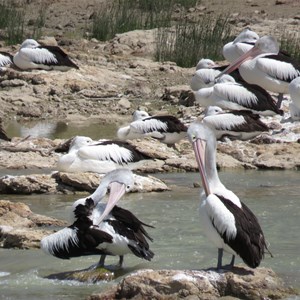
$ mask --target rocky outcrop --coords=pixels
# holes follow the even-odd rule
[[[39,248],[41,238],[45,235],[53,232],[53,230],[47,230],[46,227],[53,226],[66,226],[66,222],[41,215],[33,213],[27,205],[19,202],[15,203],[5,200],[0,200],[0,247],[7,248],[16,248],[20,249]]]
[[[100,181],[104,174],[88,173],[71,173],[55,172],[51,174],[37,174],[14,176],[4,176],[0,178],[0,193],[11,194],[53,193],[75,193],[79,191],[93,192],[99,185]],[[166,184],[162,181],[152,176],[142,176],[134,174],[135,182],[132,192],[150,192],[155,191],[157,192],[169,190]]]
[[[112,299],[173,299],[196,299],[207,300],[218,299],[226,296],[235,297],[241,299],[257,300],[268,299],[282,299],[290,295],[297,294],[294,290],[285,286],[280,278],[270,269],[265,268],[251,269],[244,267],[235,267],[232,271],[219,273],[213,270],[141,270],[127,276],[116,286],[102,293],[88,297],[89,300]]]

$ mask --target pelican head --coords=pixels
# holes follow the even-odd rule
[[[21,44],[21,48],[35,48],[41,45],[36,41],[33,39],[27,39]]]
[[[211,194],[207,178],[205,161],[206,161],[207,150],[206,148],[207,144],[212,144],[216,148],[216,140],[213,130],[208,127],[202,123],[196,121],[190,125],[187,132],[189,140],[193,147],[200,174],[202,181],[204,190],[206,195]]]
[[[200,59],[196,67],[196,70],[210,68],[218,67],[218,66],[215,62],[210,59],[207,59],[204,58]]]
[[[128,192],[133,188],[134,184],[134,180],[133,173],[128,169],[124,168],[120,168],[112,171],[106,174],[103,178],[98,188],[94,194],[99,193],[100,189],[102,194],[104,189],[105,193],[109,190],[109,198],[105,209],[98,221],[99,225],[104,219],[111,211],[124,194]],[[90,196],[93,198],[93,195]]]
[[[224,111],[222,110],[223,109],[217,106],[208,106],[204,111],[204,113],[205,117],[215,115],[224,113]]]
[[[70,145],[70,151],[72,151],[80,149],[81,147],[93,144],[94,142],[91,138],[83,136],[75,136],[72,141]]]
[[[224,74],[228,74],[235,70],[236,69],[243,63],[248,60],[252,60],[253,59],[259,55],[267,53],[274,54],[278,54],[279,50],[279,45],[277,41],[274,37],[270,36],[264,36],[260,38],[259,38],[255,44],[253,48],[252,48],[247,52],[242,55],[236,60],[233,62],[224,70],[218,75],[217,74],[216,79],[220,77]]]
[[[234,44],[242,42],[242,43],[255,44],[258,39],[259,39],[259,35],[255,32],[248,28],[245,28],[235,39],[233,42]]]
[[[133,121],[135,121],[140,120],[144,118],[149,117],[149,114],[147,112],[140,110],[136,110],[133,114]]]

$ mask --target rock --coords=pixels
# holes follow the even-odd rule
[[[33,213],[27,205],[19,202],[15,203],[5,200],[0,200],[0,247],[5,248],[18,248],[20,249],[39,248],[40,241],[43,236],[54,232],[51,230],[41,229],[42,226],[65,226],[67,222]]]
[[[155,270],[147,269],[138,271],[125,277],[118,285],[102,293],[93,295],[87,298],[90,300],[105,299],[184,299],[199,299],[208,300],[228,296],[244,299],[254,300],[263,299],[282,299],[287,296],[298,294],[292,288],[285,287],[281,279],[270,269],[264,268],[252,269],[245,267],[235,267],[232,271],[221,273],[211,270]]]
[[[21,194],[44,193],[73,193],[85,191],[91,193],[99,186],[100,181],[104,174],[90,173],[73,173],[55,172],[52,174],[38,174],[14,176],[4,176],[0,178],[0,192],[8,194]],[[155,177],[135,175],[135,184],[132,192],[142,192],[163,191],[170,190],[165,183]]]

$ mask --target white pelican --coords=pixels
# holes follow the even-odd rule
[[[229,73],[239,67],[240,74],[246,82],[259,85],[265,89],[279,94],[278,97],[277,107],[280,107],[284,94],[288,93],[288,87],[290,82],[297,77],[300,76],[300,66],[290,57],[279,52],[279,46],[275,38],[270,36],[263,36],[258,40],[253,48],[244,54],[235,61],[233,62],[220,74],[217,77],[225,73]]]
[[[180,120],[173,116],[169,115],[162,115],[150,116],[144,111],[136,110],[133,115],[133,122],[129,125],[125,127],[120,128],[117,133],[118,138],[122,140],[129,139],[133,139],[147,137],[151,137],[157,139],[163,143],[169,145],[173,145],[182,139],[186,137],[187,128]]]
[[[222,50],[222,53],[225,59],[229,62],[233,62],[243,54],[247,52],[254,46],[256,42],[259,38],[259,35],[255,32],[249,29],[250,28],[246,28],[234,39],[235,40],[226,44],[225,44]]]
[[[270,94],[263,89],[255,85],[255,86],[245,83],[240,84],[235,82],[234,77],[222,75],[214,86],[200,89],[194,93],[196,102],[203,106],[218,106],[224,109],[237,110],[241,110],[246,109],[262,115],[268,115],[283,114],[282,110],[279,110]]]
[[[128,143],[120,141],[93,141],[91,138],[82,136],[76,136],[71,143],[70,148],[68,153],[60,157],[57,164],[58,171],[69,172],[85,172],[106,173],[120,167],[125,164],[132,169],[136,167],[146,159],[150,158],[139,151]]]
[[[10,66],[13,62],[12,63],[13,59],[13,56],[10,54],[6,52],[0,51],[0,69],[4,70],[5,67]]]
[[[36,41],[32,39],[27,39],[22,43],[18,52],[14,55],[13,60],[14,64],[21,70],[39,69],[50,70],[56,70],[65,71],[73,68],[80,69],[68,56],[62,49],[57,46],[42,46]]]
[[[216,139],[212,130],[201,122],[193,122],[188,129],[188,137],[193,146],[202,181],[203,191],[201,194],[200,215],[201,227],[207,236],[218,249],[218,257],[217,270],[223,269],[222,262],[223,250],[232,254],[232,260],[228,267],[233,268],[235,256],[239,255],[242,259],[249,267],[254,268],[258,267],[267,249],[269,254],[263,232],[256,217],[250,209],[243,203],[239,199],[234,193],[226,188],[221,182],[218,176],[216,165]]]
[[[292,101],[289,106],[291,118],[295,121],[299,121],[300,119],[300,77],[296,77],[289,85],[289,91],[291,98]]]
[[[62,259],[68,259],[74,257],[89,255],[101,255],[100,261],[95,267],[103,267],[106,255],[118,255],[120,259],[117,266],[122,268],[123,256],[130,253],[142,258],[150,261],[155,254],[149,249],[149,245],[146,239],[152,240],[146,231],[143,226],[153,227],[142,222],[131,212],[122,208],[115,206],[122,196],[132,188],[134,181],[132,172],[127,169],[119,169],[108,173],[103,178],[99,186],[93,194],[87,197],[75,201],[72,207],[72,216],[74,220],[73,224],[48,236],[44,237],[41,241],[41,248],[46,253]],[[110,189],[109,198],[107,204],[101,202],[103,199]]]
[[[209,59],[206,59],[202,58],[198,63],[196,69],[196,71],[193,76],[190,83],[191,88],[194,92],[202,88],[207,87],[214,85],[215,81],[215,77],[221,73],[221,71],[217,69],[218,65],[213,61]]]
[[[202,121],[206,125],[210,127],[214,132],[217,140],[221,140],[225,137],[229,137],[230,139],[247,140],[252,139],[260,134],[269,130],[268,126],[261,121],[259,115],[247,110],[235,110],[227,112],[223,111],[220,107],[216,106],[208,106],[205,111],[205,116]]]

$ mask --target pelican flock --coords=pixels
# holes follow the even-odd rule
[[[236,256],[240,257],[248,267],[257,268],[267,253],[271,254],[264,233],[256,216],[240,198],[220,181],[216,165],[217,143],[227,138],[245,143],[263,133],[272,131],[265,121],[271,118],[281,118],[286,112],[285,102],[282,108],[283,94],[290,94],[291,98],[289,109],[290,119],[294,122],[300,121],[300,65],[289,56],[280,51],[278,43],[274,37],[268,36],[259,37],[257,33],[246,27],[232,42],[225,44],[221,52],[229,64],[221,66],[209,58],[200,59],[189,83],[197,105],[204,111],[205,116],[189,125],[172,115],[149,115],[146,111],[138,109],[133,112],[131,123],[121,127],[116,132],[116,139],[95,141],[85,136],[75,136],[69,146],[68,153],[58,156],[57,170],[63,172],[93,172],[105,174],[95,192],[74,202],[72,206],[71,225],[41,239],[41,249],[46,253],[58,258],[65,259],[82,256],[100,255],[99,261],[94,267],[104,267],[107,255],[119,256],[119,260],[115,267],[122,268],[124,255],[131,254],[149,261],[153,260],[154,254],[149,245],[153,240],[147,231],[150,227],[155,236],[155,229],[150,225],[142,221],[130,211],[117,206],[118,201],[134,186],[134,175],[132,171],[145,163],[151,157],[136,148],[129,140],[151,137],[171,147],[186,138],[191,144],[199,171],[202,184],[199,207],[201,228],[207,237],[218,250],[217,271],[234,268]],[[79,68],[61,48],[53,46],[43,46],[33,39],[26,39],[14,56],[0,51],[0,68],[13,64],[21,71],[36,69],[65,71]],[[229,265],[223,264],[223,251],[233,255]],[[0,125],[0,139],[11,140]],[[279,94],[277,103],[271,93]],[[103,201],[108,197],[107,204]]]
[[[92,255],[100,255],[100,259],[97,265],[92,267],[104,267],[105,259],[107,255],[119,256],[118,268],[122,267],[124,255],[131,254],[143,259],[150,260],[154,257],[154,253],[150,249],[147,239],[152,240],[144,227],[153,227],[142,222],[131,212],[116,205],[125,193],[130,191],[134,184],[134,178],[132,172],[127,169],[118,169],[108,173],[103,177],[99,186],[92,195],[79,199],[72,204],[72,214],[73,224],[54,233],[45,237],[41,241],[41,248],[46,253],[62,259],[69,259],[73,257]],[[106,204],[102,202],[109,190],[109,197]]]

